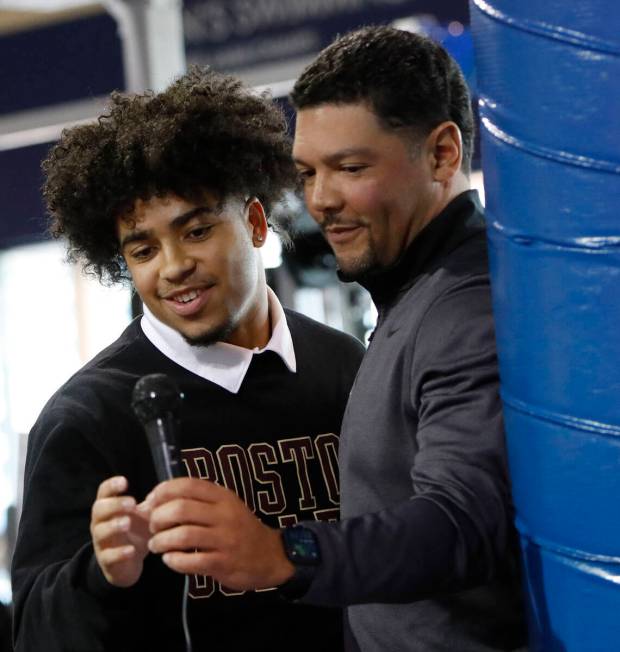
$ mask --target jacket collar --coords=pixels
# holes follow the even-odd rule
[[[484,219],[477,191],[469,190],[458,195],[436,216],[422,229],[402,256],[390,267],[369,273],[357,281],[369,291],[374,303],[380,308],[392,302],[397,296],[410,287],[433,259],[446,255],[466,240],[484,230]]]

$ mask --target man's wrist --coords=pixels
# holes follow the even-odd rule
[[[284,551],[294,571],[286,581],[279,586],[280,593],[287,599],[294,600],[301,598],[309,589],[321,560],[319,544],[315,532],[303,526],[297,525],[281,530],[281,538]]]

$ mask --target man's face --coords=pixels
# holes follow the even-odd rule
[[[192,344],[204,345],[217,341],[226,341],[250,348],[257,345],[255,338],[262,307],[266,297],[261,265],[255,254],[267,234],[263,208],[257,200],[246,203],[238,199],[229,199],[221,205],[213,194],[205,193],[199,204],[171,195],[136,201],[134,212],[117,220],[117,232],[121,249],[137,291],[143,301],[158,319],[180,333]]]
[[[294,157],[302,180],[305,198],[309,212],[322,229],[335,254],[341,272],[350,279],[358,279],[366,273],[392,266],[421,229],[435,214],[434,200],[437,189],[425,141],[416,146],[405,135],[384,129],[365,103],[343,105],[326,104],[298,111],[294,147]]]

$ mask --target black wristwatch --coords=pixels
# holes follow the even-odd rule
[[[289,560],[295,566],[295,571],[292,577],[279,587],[280,593],[286,598],[292,600],[301,598],[307,591],[315,575],[317,567],[321,560],[320,550],[317,537],[313,531],[303,526],[297,525],[281,530],[282,540],[285,552]]]

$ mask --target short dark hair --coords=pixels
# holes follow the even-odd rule
[[[474,134],[474,125],[470,94],[459,66],[440,44],[425,36],[386,26],[369,26],[344,35],[322,51],[314,61],[306,67],[295,84],[290,99],[296,111],[328,103],[333,104],[367,103],[384,127],[389,129],[408,128],[417,136],[425,135],[442,122],[452,120],[459,126],[463,141],[463,170],[468,173],[470,168]]]
[[[113,92],[108,110],[94,123],[65,130],[42,164],[46,178],[43,192],[51,218],[50,231],[53,236],[68,239],[68,260],[82,263],[85,271],[95,273],[101,280],[118,281],[128,276],[116,233],[116,223],[119,216],[131,215],[136,200],[171,194],[192,200],[209,190],[222,200],[231,195],[259,197],[268,213],[287,188],[295,186],[296,174],[291,159],[291,143],[284,114],[268,95],[255,93],[244,86],[238,79],[195,66],[161,93],[125,94]]]

